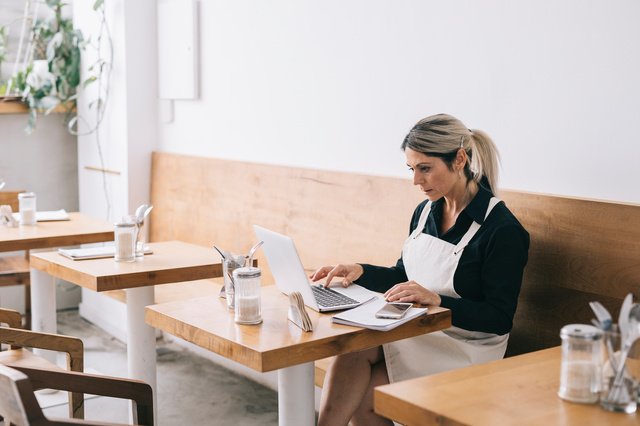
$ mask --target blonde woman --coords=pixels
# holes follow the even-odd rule
[[[321,267],[310,277],[315,281],[326,278],[327,285],[337,277],[345,287],[355,282],[372,290],[382,292],[388,301],[411,302],[449,308],[452,312],[452,328],[355,353],[338,356],[326,375],[320,409],[319,425],[371,425],[392,423],[373,412],[373,390],[375,386],[502,358],[505,352],[519,293],[529,245],[528,233],[503,203],[496,197],[499,159],[495,145],[483,131],[469,129],[459,120],[449,115],[441,114],[421,119],[406,136],[401,146],[413,176],[413,183],[425,194],[426,200],[418,205],[411,220],[410,234],[404,244],[401,257],[393,268],[362,264],[341,264]]]

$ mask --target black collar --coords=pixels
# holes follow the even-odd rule
[[[490,200],[493,196],[493,194],[481,185],[479,185],[479,190],[476,195],[464,210],[474,221],[481,225],[483,224],[485,219],[486,213]]]

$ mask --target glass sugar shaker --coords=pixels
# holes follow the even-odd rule
[[[128,221],[124,221],[115,224],[114,232],[115,236],[115,261],[120,262],[135,262],[135,254],[137,227],[136,223]]]
[[[562,340],[562,354],[560,384],[558,396],[566,400],[579,403],[594,403],[598,401],[601,389],[603,358],[603,335],[601,330],[591,325],[579,324],[571,324],[565,326],[561,329],[560,336]]]
[[[235,286],[235,322],[241,324],[258,324],[262,322],[261,309],[261,272],[260,268],[254,267],[243,267],[234,270],[233,275]]]
[[[31,192],[24,193],[18,193],[19,204],[20,220],[20,225],[36,225],[36,197],[35,193]]]

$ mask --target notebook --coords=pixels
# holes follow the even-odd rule
[[[254,230],[259,240],[264,241],[263,249],[275,280],[277,288],[283,293],[288,295],[292,292],[296,291],[300,292],[304,300],[305,305],[316,311],[325,312],[353,308],[376,297],[376,293],[354,284],[346,288],[337,283],[333,284],[325,290],[320,284],[311,283],[306,274],[292,239],[286,236],[256,225],[254,225]]]
[[[101,246],[71,249],[58,249],[59,254],[73,260],[81,260],[96,259],[114,257],[115,255],[115,245],[105,245]],[[145,245],[144,250],[145,255],[154,253],[149,246]]]
[[[381,331],[387,331],[397,327],[427,312],[428,308],[423,308],[411,307],[405,315],[399,319],[395,319],[377,318],[375,313],[385,305],[386,302],[381,296],[375,300],[353,309],[338,314],[332,317],[332,322],[345,325],[356,326]]]
[[[71,219],[65,209],[59,209],[61,210],[49,211],[37,211],[35,214],[36,220],[37,222],[58,221],[66,221]],[[20,221],[20,212],[17,213],[13,213],[14,218],[18,221]]]

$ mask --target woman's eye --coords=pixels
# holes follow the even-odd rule
[[[430,171],[430,167],[428,166],[418,166],[417,168],[418,172],[422,173],[426,173]],[[414,172],[414,168],[412,167],[410,167],[408,168],[410,172]]]

